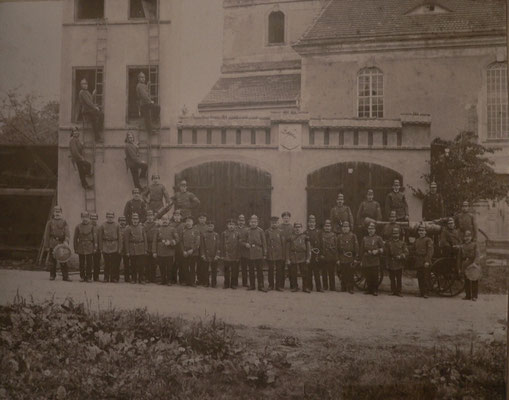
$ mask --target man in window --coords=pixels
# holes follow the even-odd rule
[[[88,89],[88,84],[87,79],[83,78],[80,83],[81,89],[79,93],[79,100],[81,109],[81,113],[84,120],[91,123],[95,138],[96,142],[103,142],[102,131],[104,119],[104,115],[99,106],[95,104],[93,100],[93,96]]]
[[[153,134],[152,133],[152,124],[153,118],[158,121],[160,113],[160,106],[151,99],[148,85],[145,82],[145,75],[142,71],[138,75],[138,82],[136,88],[136,93],[137,97],[140,107],[140,111],[145,123],[146,130],[149,135]]]

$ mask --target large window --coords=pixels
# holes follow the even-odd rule
[[[157,0],[130,0],[129,5],[129,18],[134,19],[140,18],[141,19],[145,18],[153,20],[157,19]]]
[[[104,0],[76,0],[76,19],[78,20],[95,19],[99,19],[104,18]]]
[[[148,65],[141,67],[128,67],[128,120],[137,119],[141,117],[140,110],[140,106],[136,91],[136,87],[138,82],[138,76],[140,72],[143,72],[149,89],[151,99],[157,104],[159,103],[158,98],[158,66],[150,66],[150,74]]]
[[[383,73],[378,68],[372,67],[370,68],[365,68],[359,71],[358,76],[358,117],[363,118],[383,118],[384,113],[383,98]]]
[[[268,44],[283,44],[285,41],[285,16],[283,12],[279,11],[275,11],[270,13],[268,23]]]
[[[487,139],[509,139],[508,114],[507,74],[507,65],[504,63],[494,63],[489,66],[487,72]]]
[[[76,68],[73,72],[73,87],[72,120],[74,122],[82,122],[81,108],[79,98],[79,94],[82,89],[81,82],[84,78],[87,82],[87,90],[92,94],[93,102],[103,110],[103,100],[104,95],[103,86],[103,69],[101,68],[89,67],[91,68]]]

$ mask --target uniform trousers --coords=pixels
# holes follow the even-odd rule
[[[141,190],[142,188],[140,183],[140,179],[142,178],[146,178],[147,176],[148,168],[148,164],[144,162],[140,162],[134,163],[133,161],[133,164],[129,166],[129,169],[131,173],[133,180],[134,186],[139,189]]]
[[[248,287],[248,259],[244,257],[241,257],[240,260],[240,267],[242,279],[242,286],[244,287]]]
[[[289,265],[289,271],[290,285],[290,289],[294,290],[299,288],[298,283],[298,277],[299,267],[303,264],[301,263],[293,263]]]
[[[468,299],[477,299],[478,295],[478,281],[473,281],[466,278],[465,279],[465,283],[464,287],[467,300]]]
[[[87,281],[92,279],[93,258],[93,254],[89,254],[78,254],[79,262],[80,278]]]
[[[136,283],[143,283],[144,279],[145,264],[146,260],[146,254],[140,255],[130,255],[131,277],[131,282]]]
[[[174,257],[172,256],[158,256],[157,259],[157,264],[158,264],[161,276],[161,284],[173,283],[172,282],[172,273],[174,262]]]
[[[103,138],[101,132],[103,127],[104,121],[104,113],[98,110],[90,108],[85,112],[83,112],[83,116],[86,122],[87,121],[91,123],[95,138],[96,142],[103,142]]]
[[[78,170],[79,177],[83,188],[88,188],[89,186],[88,181],[87,183],[86,177],[91,175],[91,163],[86,160],[75,160],[76,166]]]
[[[52,278],[56,278],[57,262],[57,260],[53,257],[52,250],[51,248],[49,252],[50,270],[50,277]],[[59,262],[62,273],[63,279],[66,280],[69,278],[68,275],[68,267],[67,263],[60,263]]]
[[[93,253],[93,280],[95,281],[99,281],[100,270],[101,258],[101,252],[98,251],[98,252]]]
[[[311,260],[310,264],[308,266],[308,278],[310,285],[309,289],[312,290],[313,288],[313,276],[315,283],[315,287],[317,291],[322,291],[321,286],[322,288],[321,281],[321,266],[317,259],[314,256]]]
[[[417,276],[420,293],[423,296],[428,294],[431,279],[430,272],[430,268],[422,267],[418,268],[417,269]]]
[[[142,117],[143,115],[146,130],[149,135],[153,134],[152,133],[153,121],[155,120],[159,120],[160,112],[160,106],[157,104],[148,103],[150,104],[145,104],[141,105],[140,110]]]
[[[378,292],[379,267],[379,265],[374,265],[376,266],[368,266],[363,268],[367,286],[367,292],[372,294]]]
[[[239,261],[228,261],[224,260],[224,288],[230,288],[234,289],[238,286]]]
[[[264,287],[263,263],[263,259],[252,259],[254,260],[248,259],[249,279],[249,289],[255,289],[255,270],[256,272],[256,277],[258,289],[263,289]]]
[[[284,289],[285,277],[284,275],[285,271],[284,265],[284,260],[267,260],[268,268],[268,283],[269,289]]]
[[[131,266],[130,261],[130,257],[124,254],[121,257],[123,265],[124,277],[125,282],[130,282],[130,281],[132,277]]]
[[[170,270],[170,275],[169,279],[172,284],[176,284],[177,282],[181,284],[185,284],[185,276],[183,266],[183,259],[182,252],[178,246],[175,250],[175,257],[174,262]]]
[[[118,253],[107,253],[103,252],[104,264],[104,281],[114,281],[118,273]],[[118,277],[117,280],[118,282]]]
[[[336,271],[336,261],[332,260],[327,260],[322,263],[322,270],[324,274],[323,277],[323,286],[325,290],[335,291],[336,289],[335,285]]]
[[[341,262],[339,266],[339,271],[341,271],[341,286],[343,291],[350,291],[354,289],[354,269],[353,264],[352,262],[348,263],[345,263]]]
[[[195,286],[196,284],[196,266],[197,258],[198,257],[190,255],[192,256],[183,257],[182,266],[185,279],[186,285],[191,286]]]
[[[201,260],[203,265],[202,270],[202,283],[203,285],[208,287],[209,286],[216,287],[217,283],[217,261],[207,261]]]
[[[207,285],[209,280],[208,277],[208,263],[200,257],[198,260],[197,265],[197,281],[198,285],[206,286]]]
[[[304,291],[307,290],[311,291],[312,289],[312,276],[310,272],[310,265],[307,263],[300,263],[299,266],[299,270],[301,275],[302,283],[302,288]]]
[[[149,282],[155,282],[155,277],[156,273],[157,263],[156,259],[153,257],[152,253],[150,253],[146,256],[145,279]]]
[[[391,269],[389,270],[389,274],[391,285],[391,292],[394,294],[401,294],[402,288],[402,269],[397,269],[395,270]]]

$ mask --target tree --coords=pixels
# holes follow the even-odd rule
[[[454,140],[450,141],[437,138],[431,143],[431,150],[430,173],[426,173],[422,177],[427,183],[436,182],[443,197],[447,214],[451,215],[460,209],[463,201],[467,200],[472,203],[482,200],[500,200],[507,198],[509,191],[509,185],[503,182],[492,167],[494,162],[487,157],[500,149],[496,148],[488,148],[477,142],[477,136],[471,132],[462,132]],[[424,198],[425,192],[412,187],[414,194],[419,198]]]

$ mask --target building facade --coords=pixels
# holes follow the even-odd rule
[[[431,140],[436,137],[451,139],[464,129],[476,132],[483,143],[503,147],[496,160],[497,173],[509,174],[509,139],[508,132],[504,1],[444,0],[440,2],[352,0],[223,0],[223,48],[221,72],[190,108],[199,112],[191,115],[181,109],[189,67],[194,57],[187,57],[181,32],[194,19],[184,0],[167,2],[118,0],[93,1],[104,5],[104,15],[82,20],[78,16],[80,1],[67,1],[64,14],[59,183],[59,200],[72,220],[89,202],[77,194],[81,191],[68,157],[68,135],[65,129],[78,122],[72,112],[77,78],[87,66],[93,66],[93,76],[102,78],[105,124],[105,145],[92,147],[96,172],[93,206],[101,215],[109,208],[120,211],[133,186],[124,166],[123,141],[127,130],[135,132],[152,170],[158,171],[168,188],[183,177],[202,201],[202,208],[214,217],[221,228],[226,218],[241,214],[259,214],[265,226],[269,216],[290,209],[295,220],[304,221],[307,213],[316,213],[320,222],[327,216],[338,192],[343,192],[354,212],[370,186],[381,204],[396,177],[407,187],[423,188],[422,175],[427,172]],[[130,101],[134,75],[142,69],[151,74],[152,90],[161,105],[161,128],[157,138],[147,139],[136,116],[136,104]],[[486,229],[502,238],[505,232],[498,216],[509,212],[504,206],[488,206],[480,217]],[[406,189],[411,220],[420,220],[421,202]],[[156,10],[153,18],[133,17],[132,9],[150,2]],[[102,61],[101,46],[107,42],[107,55]],[[157,48],[157,57],[148,50]]]

